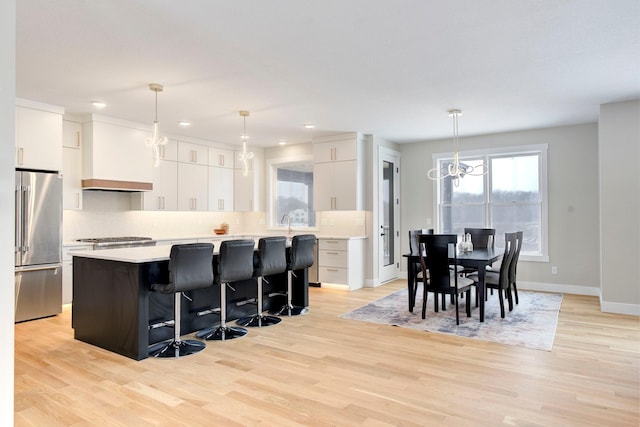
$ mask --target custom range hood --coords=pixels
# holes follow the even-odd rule
[[[146,182],[122,181],[117,180],[97,179],[82,179],[82,190],[89,190],[115,191],[124,192],[130,192],[153,191],[153,184]]]
[[[153,190],[153,169],[151,151],[144,141],[152,135],[149,127],[141,124],[98,115],[90,115],[83,121],[83,169],[82,190],[118,191],[123,192],[140,192]]]

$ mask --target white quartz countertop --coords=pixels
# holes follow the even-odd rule
[[[171,245],[160,245],[158,246],[147,246],[127,248],[121,248],[98,250],[70,250],[69,255],[76,257],[81,257],[133,263],[140,263],[169,260]]]

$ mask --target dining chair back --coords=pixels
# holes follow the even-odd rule
[[[504,254],[500,266],[499,271],[486,271],[484,280],[486,288],[492,289],[496,289],[498,292],[501,314],[501,318],[505,318],[504,301],[503,295],[507,295],[510,312],[513,308],[513,302],[510,290],[510,272],[511,266],[517,247],[517,232],[512,233],[505,233],[505,239]],[[479,274],[476,272],[467,276],[475,282],[479,281]]]
[[[431,229],[418,229],[414,230],[409,230],[409,239],[410,253],[415,254],[417,253],[418,249],[418,235],[423,234],[433,234],[435,230]]]
[[[438,294],[448,294],[453,297],[456,309],[456,324],[459,324],[458,297],[460,293],[466,293],[467,302],[466,306],[467,317],[471,316],[470,289],[474,282],[463,276],[454,269],[450,268],[450,263],[457,264],[457,254],[455,249],[457,242],[457,235],[444,234],[440,235],[432,234],[419,234],[418,239],[418,251],[423,277],[429,277],[424,282],[422,316],[423,320],[426,315],[426,305],[428,292],[434,293],[434,310],[438,313]]]
[[[509,268],[509,280],[510,290],[509,292],[513,291],[515,298],[515,303],[518,305],[519,301],[516,282],[517,266],[518,261],[523,242],[523,231],[519,231],[515,233],[516,235],[517,242],[512,260],[511,260]]]
[[[470,233],[472,243],[474,249],[489,249],[487,248],[495,249],[495,228],[464,228],[465,235]]]

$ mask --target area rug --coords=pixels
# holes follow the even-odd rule
[[[340,316],[342,318],[447,334],[529,348],[550,351],[552,347],[558,320],[558,315],[562,300],[562,294],[557,294],[519,290],[519,304],[514,304],[514,311],[508,312],[508,304],[505,299],[506,318],[501,319],[498,295],[489,295],[488,300],[485,304],[485,322],[479,322],[479,310],[475,306],[475,300],[472,295],[472,317],[466,318],[465,298],[459,301],[460,325],[455,324],[455,306],[447,300],[447,310],[435,313],[433,307],[433,293],[428,295],[426,319],[421,318],[422,307],[420,290],[413,313],[408,312],[407,289],[403,289]]]

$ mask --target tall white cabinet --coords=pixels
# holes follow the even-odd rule
[[[364,206],[364,139],[362,135],[357,133],[350,133],[329,137],[313,139],[314,163],[314,208],[318,211],[345,210],[362,210]]]

